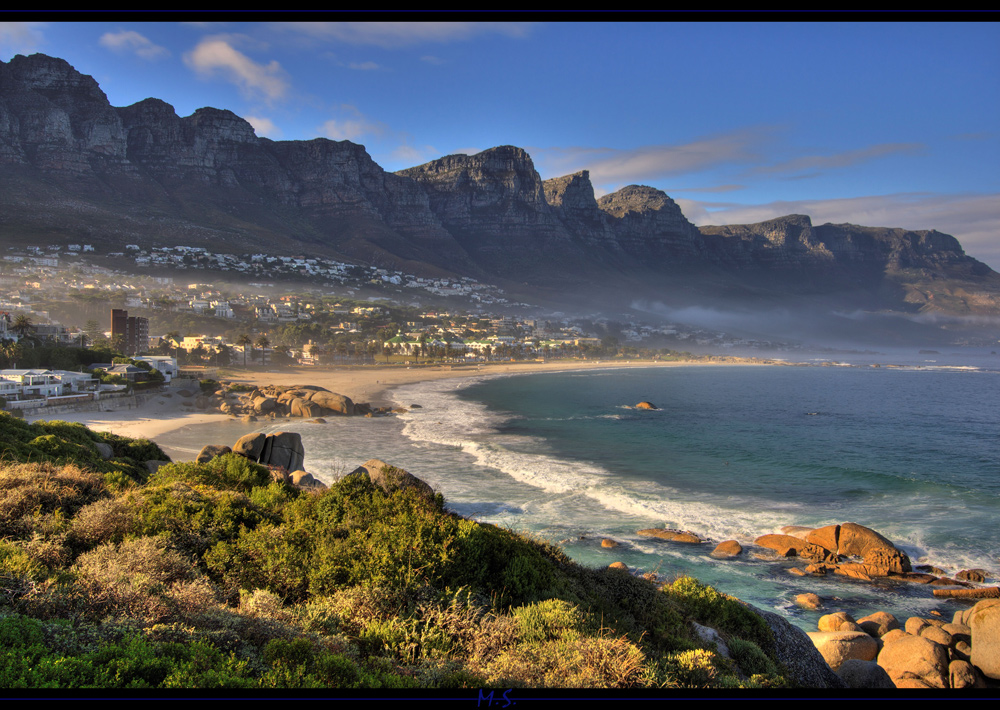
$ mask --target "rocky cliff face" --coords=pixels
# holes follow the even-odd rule
[[[938,233],[839,225],[813,226],[808,216],[793,215],[755,225],[695,228],[665,192],[634,184],[597,200],[587,171],[543,181],[525,150],[505,145],[474,155],[452,155],[393,174],[379,167],[359,144],[326,140],[273,141],[257,137],[248,122],[229,111],[207,107],[180,118],[169,104],[153,97],[124,108],[111,107],[97,83],[60,59],[35,54],[0,64],[0,205],[4,214],[0,237],[23,240],[26,233],[77,240],[206,246],[230,245],[227,250],[275,249],[326,254],[419,273],[454,273],[557,288],[628,282],[652,291],[681,273],[693,284],[699,273],[736,283],[747,274],[779,275],[807,286],[819,277],[831,288],[880,288],[886,274],[913,273],[927,282],[955,277],[988,283],[1000,293],[1000,276],[965,255],[955,238]],[[915,288],[911,277],[905,295],[908,303],[930,303],[934,288]]]

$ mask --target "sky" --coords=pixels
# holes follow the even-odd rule
[[[666,191],[696,225],[753,223],[792,213],[808,214],[816,225],[827,222],[937,230],[957,236],[967,252],[1000,272],[1000,23],[931,21],[877,22],[669,22],[439,22],[143,22],[103,19],[90,22],[0,22],[0,60],[37,52],[59,57],[95,78],[114,106],[126,106],[149,97],[163,99],[184,117],[205,106],[232,110],[252,124],[258,136],[278,140],[345,139],[363,145],[381,167],[393,172],[454,153],[475,153],[501,144],[525,148],[543,180],[588,169],[598,197],[634,183]]]

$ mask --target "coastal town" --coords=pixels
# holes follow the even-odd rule
[[[751,339],[655,319],[643,322],[633,316],[581,318],[506,299],[501,289],[466,278],[428,278],[328,260],[257,254],[238,256],[182,246],[144,249],[128,244],[124,251],[103,254],[86,244],[42,247],[9,247],[0,259],[0,357],[4,369],[52,369],[66,396],[97,388],[98,379],[57,373],[78,368],[38,360],[35,346],[104,347],[150,366],[149,371],[136,363],[110,363],[102,371],[132,383],[148,381],[152,369],[168,380],[181,374],[209,376],[221,366],[261,367],[363,364],[475,363],[526,360],[675,357],[682,352],[713,350],[717,352],[793,349],[789,344]],[[19,388],[8,378],[3,394],[8,400],[39,393],[36,373],[25,373]]]

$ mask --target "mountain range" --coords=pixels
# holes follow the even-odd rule
[[[634,184],[597,199],[587,171],[543,181],[524,149],[502,145],[474,155],[451,155],[395,173],[384,171],[358,143],[328,140],[274,141],[256,136],[251,124],[226,109],[202,108],[183,118],[166,102],[152,97],[126,107],[112,107],[96,81],[58,58],[37,54],[0,63],[0,245],[86,242],[94,245],[201,246],[229,253],[259,252],[321,255],[423,275],[466,275],[554,304],[574,302],[627,304],[638,300],[678,305],[728,302],[774,304],[818,300],[836,307],[966,315],[1000,314],[1000,275],[965,253],[956,238],[940,232],[838,224],[813,225],[808,215],[790,215],[758,224],[695,227],[663,191]]]

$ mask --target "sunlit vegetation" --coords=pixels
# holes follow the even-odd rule
[[[441,495],[427,497],[405,488],[388,494],[363,474],[351,474],[317,494],[274,481],[269,470],[230,453],[205,464],[173,463],[147,474],[142,462],[164,457],[154,444],[123,439],[58,422],[29,424],[0,414],[3,449],[0,467],[0,684],[7,688],[222,688],[239,689],[372,688],[439,689],[566,687],[585,688],[775,688],[785,684],[767,627],[737,601],[686,577],[662,586],[617,569],[588,569],[571,562],[558,547],[449,513]],[[735,662],[691,635],[690,620],[713,626],[728,640]],[[110,445],[112,457],[103,459],[97,444]]]

